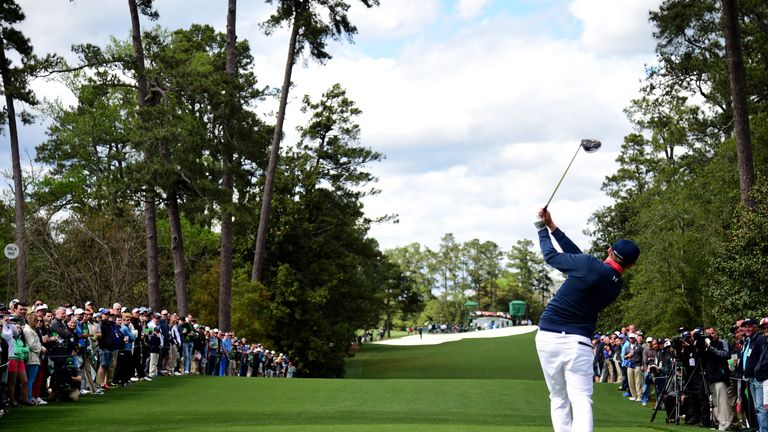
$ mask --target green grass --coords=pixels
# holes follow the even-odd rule
[[[375,378],[448,379],[510,379],[543,380],[543,378],[534,347],[534,333],[517,336],[500,338],[468,339],[436,345],[420,346],[399,346],[367,344],[347,363],[347,377],[371,379]]]
[[[16,409],[0,420],[0,430],[80,431],[84,430],[115,431],[172,430],[199,431],[238,431],[245,430],[298,432],[303,431],[414,431],[418,432],[459,431],[550,431],[547,393],[533,350],[532,335],[505,338],[468,340],[427,347],[399,347],[367,345],[349,363],[349,374],[360,379],[339,380],[188,377],[168,377],[122,389],[113,390],[102,396],[86,396],[76,403],[52,403],[47,406]],[[615,385],[597,384],[595,388],[595,422],[597,431],[625,432],[694,430],[683,426],[665,426],[661,417],[656,423],[648,423],[652,410],[622,398]]]

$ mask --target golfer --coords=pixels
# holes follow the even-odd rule
[[[567,275],[567,278],[543,312],[536,337],[536,347],[547,386],[550,394],[552,422],[555,432],[588,432],[593,430],[592,403],[593,379],[593,356],[591,338],[594,333],[599,312],[613,302],[619,295],[622,283],[621,274],[636,262],[640,252],[636,244],[629,240],[619,240],[608,249],[608,257],[603,261],[581,251],[554,223],[549,212],[541,208],[537,225],[541,250],[546,263]],[[550,232],[564,252],[560,254],[552,244]]]

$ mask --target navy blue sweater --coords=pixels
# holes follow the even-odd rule
[[[539,326],[541,330],[581,335],[591,339],[596,327],[599,312],[613,302],[619,295],[622,284],[621,273],[590,254],[584,254],[559,228],[551,233],[564,253],[558,252],[553,245],[548,230],[544,228],[538,232],[541,250],[546,263],[567,275],[567,278],[545,309],[540,319]]]

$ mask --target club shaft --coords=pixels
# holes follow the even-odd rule
[[[582,146],[578,146],[576,151],[569,163],[566,169],[562,175],[555,188],[552,194],[544,207],[544,210],[546,210],[551,202],[554,196],[561,184],[571,166],[579,152]]]

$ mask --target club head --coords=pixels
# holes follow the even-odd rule
[[[599,140],[591,139],[584,139],[582,140],[581,141],[581,146],[584,150],[585,152],[590,153],[596,152],[601,147],[601,143]]]

